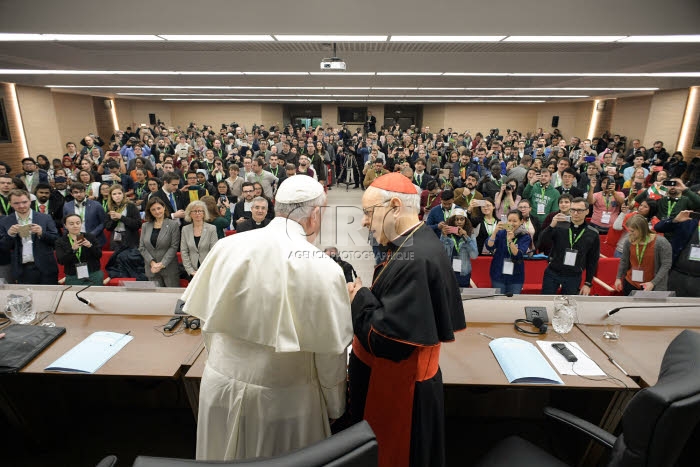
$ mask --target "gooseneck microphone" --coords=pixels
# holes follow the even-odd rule
[[[504,296],[507,297],[512,297],[514,293],[508,293],[504,294],[494,294],[481,296],[467,297],[463,297],[462,299],[463,301],[468,300],[480,299],[496,297]]]
[[[617,307],[612,309],[608,311],[604,317],[608,317],[614,314],[623,309],[636,309],[659,308],[700,308],[700,303],[695,305],[679,305],[657,306],[659,305],[651,306],[627,306]]]
[[[88,306],[92,306],[90,300],[80,296],[79,294],[86,290],[92,286],[92,284],[91,284],[76,292],[75,296],[78,300]]]

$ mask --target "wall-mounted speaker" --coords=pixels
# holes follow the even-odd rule
[[[157,122],[156,115],[155,113],[149,113],[149,121],[150,125],[156,125]]]
[[[551,125],[554,129],[555,128],[558,126],[559,122],[559,116],[553,116],[552,118]]]
[[[104,102],[104,105],[107,110],[111,110],[113,105],[111,100],[110,99],[106,99],[102,102]]]

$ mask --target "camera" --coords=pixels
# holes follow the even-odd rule
[[[513,189],[512,185],[506,184],[505,189],[505,191],[512,191]]]
[[[398,152],[403,152],[404,150],[404,148],[402,147],[397,147],[396,150]]]
[[[225,202],[228,199],[226,195],[220,195],[220,198],[219,199],[221,203]]]
[[[677,182],[674,180],[665,180],[662,182],[663,186],[671,187],[675,187],[677,186]]]

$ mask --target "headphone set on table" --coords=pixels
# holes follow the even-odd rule
[[[526,319],[516,319],[514,322],[514,328],[519,332],[529,335],[539,335],[546,334],[548,327],[546,323],[541,317],[534,317],[531,321]],[[523,329],[520,325],[530,325],[537,329],[535,331]]]

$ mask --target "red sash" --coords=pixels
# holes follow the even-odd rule
[[[358,359],[371,368],[371,372],[363,419],[368,421],[376,435],[379,448],[379,467],[409,467],[413,403],[415,383],[429,379],[435,376],[439,368],[440,344],[428,347],[416,346],[409,358],[399,362],[377,357],[366,351],[358,339],[354,337],[352,348]]]

